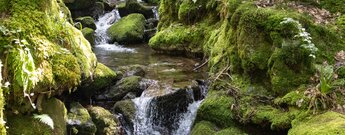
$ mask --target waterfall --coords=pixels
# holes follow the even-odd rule
[[[159,16],[158,7],[156,6],[155,5],[152,9],[152,11],[154,15],[154,19],[159,20]]]
[[[115,9],[110,12],[105,14],[104,15],[99,17],[97,21],[95,22],[96,26],[95,34],[96,38],[95,43],[96,44],[95,47],[111,51],[122,52],[135,52],[135,50],[133,49],[125,48],[121,46],[113,44],[109,44],[108,42],[109,38],[107,34],[107,29],[114,23],[121,19],[121,18],[117,9]]]
[[[141,96],[132,100],[136,107],[136,113],[135,118],[133,121],[133,131],[127,131],[128,135],[134,134],[132,135],[163,135],[167,134],[178,135],[189,135],[195,118],[197,113],[197,110],[201,103],[202,103],[203,99],[199,100],[194,100],[194,96],[193,89],[187,89],[186,91],[189,98],[193,100],[187,107],[187,111],[183,113],[179,113],[175,114],[165,117],[158,113],[161,108],[158,107],[159,100],[156,99],[157,94],[152,94],[148,91],[145,90]],[[172,127],[165,127],[162,121],[157,122],[157,119],[162,120],[169,120],[173,119],[175,127],[171,128]],[[199,86],[202,97],[205,97],[207,92],[207,87],[203,85]],[[154,81],[155,85],[158,82]],[[177,110],[181,108],[175,108]]]

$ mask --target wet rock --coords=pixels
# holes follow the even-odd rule
[[[86,40],[87,39],[92,47],[93,46],[95,45],[95,34],[94,36],[95,31],[93,29],[86,27],[82,29],[82,32]]]
[[[75,18],[83,16],[92,16],[93,12],[93,8],[96,2],[96,0],[64,0],[68,2],[65,2],[66,6],[68,7],[71,12],[73,18]]]
[[[68,125],[69,131],[73,131],[73,134],[80,135],[94,135],[96,132],[96,127],[91,118],[91,117],[88,112],[81,104],[74,102],[75,103],[71,103],[70,108],[68,115],[68,119],[67,123]]]
[[[97,18],[103,14],[104,14],[105,6],[104,2],[96,2],[93,8],[93,11],[92,16],[96,18]]]
[[[312,135],[331,134],[345,134],[345,127],[344,129],[345,121],[345,115],[335,112],[329,111],[323,114],[317,115],[316,115],[309,117],[301,121],[301,120],[298,121],[296,120],[292,122],[292,127],[287,134],[291,135],[295,135],[308,134]]]
[[[149,4],[151,4],[155,5],[160,3],[160,0],[142,0],[145,2]]]
[[[96,97],[96,100],[106,100],[119,101],[124,97],[130,92],[132,92],[136,94],[137,96],[142,94],[140,93],[144,90],[140,89],[140,82],[142,79],[141,77],[137,76],[129,76],[131,77],[126,77],[117,82],[115,86],[113,86],[103,94]]]
[[[122,99],[132,99],[136,98],[136,94],[132,92],[128,92],[130,93],[127,93],[125,97]]]
[[[91,107],[88,107],[87,110],[88,110],[90,115],[91,115],[92,120],[96,126],[97,128],[97,130],[96,135],[120,135],[122,131],[121,130],[120,126],[121,126],[117,118],[107,110],[101,107],[95,106]]]
[[[126,3],[117,7],[120,15],[122,17],[126,16],[133,13],[139,13],[143,15],[146,19],[153,18],[154,16],[154,14],[151,7],[148,7],[141,4],[136,1],[138,0],[127,0]]]
[[[151,103],[155,106],[155,112],[153,120],[154,125],[162,125],[162,127],[165,127],[170,130],[167,131],[173,131],[178,127],[177,122],[180,118],[180,114],[181,114],[187,111],[188,107],[189,104],[193,102],[191,95],[189,90],[184,89],[178,89],[178,90],[172,93],[165,95],[157,97],[155,97]]]
[[[144,69],[145,67],[141,65],[132,65],[128,66],[123,66],[118,68],[117,70],[118,70],[124,73],[124,76],[139,76],[144,77],[145,75],[146,74]]]
[[[88,16],[84,16],[86,17],[80,17],[75,19],[76,22],[80,22],[82,24],[82,28],[83,28],[87,27],[92,29],[95,30],[96,28],[95,21],[92,17]]]
[[[150,39],[151,38],[156,34],[157,30],[158,29],[147,29],[149,30],[145,30],[145,32],[144,37],[145,41],[149,41]]]
[[[135,105],[132,100],[121,100],[123,101],[116,102],[113,108],[113,110],[117,113],[118,113],[122,114],[123,118],[130,128],[133,128],[133,124],[132,120],[133,121],[135,117],[135,111],[136,113],[135,106]]]
[[[117,42],[121,44],[128,44],[139,43],[143,41],[144,31],[145,19],[143,15],[139,14],[131,14],[121,19],[110,27],[107,31],[107,33],[110,38],[110,42]]]
[[[117,79],[117,75],[114,71],[103,64],[98,62],[93,80],[87,81],[88,82],[83,82],[81,86],[79,87],[77,92],[78,92],[80,96],[87,98],[88,98],[94,95],[102,92],[108,87],[109,87],[116,83],[115,82]]]

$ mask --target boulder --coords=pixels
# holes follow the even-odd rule
[[[117,70],[121,71],[122,72],[123,72],[125,77],[128,76],[139,76],[144,77],[146,73],[145,72],[144,68],[146,68],[142,65],[131,65],[127,66],[123,66],[118,68]]]
[[[82,32],[86,40],[87,39],[92,47],[93,46],[95,45],[95,37],[94,33],[95,35],[95,30],[94,30],[90,28],[86,27],[82,29]]]
[[[96,29],[95,21],[92,17],[88,16],[84,16],[86,17],[79,17],[75,19],[76,22],[80,22],[82,24],[82,28],[86,27],[90,28],[94,30]]]
[[[129,76],[131,77],[126,77],[117,82],[115,86],[113,86],[108,90],[102,94],[96,97],[96,100],[104,100],[119,101],[124,97],[130,92],[132,92],[136,94],[138,96],[140,96],[143,91],[140,87],[140,82],[142,79],[141,77],[137,76]]]
[[[73,11],[74,10],[82,10],[91,8],[94,4],[95,4],[96,0],[64,0],[65,3],[68,8]]]
[[[307,135],[305,134],[316,135],[326,134],[330,135],[335,134],[333,135],[340,134],[345,134],[345,115],[338,113],[330,111],[327,112],[323,114],[315,115],[314,115],[304,119],[304,120],[297,119],[292,122],[292,127],[287,134],[292,135],[300,135],[302,134]]]
[[[136,111],[134,102],[131,100],[121,100],[123,101],[116,102],[113,108],[114,112],[122,114],[122,116],[125,122],[128,126],[128,127],[133,128],[133,119],[134,121]]]
[[[7,132],[10,135],[54,135],[53,132],[53,130],[47,125],[43,123],[38,120],[33,118],[33,116],[23,115],[16,115],[12,114],[12,115],[7,114],[6,116],[7,118],[6,122],[7,120],[6,126],[8,127]]]
[[[125,4],[122,4],[117,7],[120,15],[122,17],[126,16],[133,13],[138,13],[144,15],[146,19],[153,18],[154,18],[154,14],[151,7],[148,7],[143,5],[137,2],[139,1],[135,0],[127,0]]]
[[[58,135],[67,134],[66,124],[67,122],[67,110],[63,102],[56,98],[51,98],[49,99],[45,99],[42,103],[42,114],[48,114],[52,119],[54,123],[54,129],[53,131],[54,135]]]
[[[110,42],[117,42],[121,44],[128,44],[139,43],[143,41],[144,32],[145,26],[145,19],[143,15],[139,14],[131,14],[121,19],[110,27],[107,31],[107,33],[110,38]]]
[[[121,130],[120,126],[121,126],[118,120],[115,115],[112,114],[107,110],[101,107],[96,106],[92,106],[87,108],[91,116],[92,120],[95,124],[97,128],[97,130],[96,135],[119,135],[121,134]]]
[[[152,100],[150,105],[155,107],[151,107],[151,109],[155,109],[155,114],[152,114],[153,119],[153,124],[156,125],[162,125],[160,126],[165,127],[168,129],[162,129],[162,132],[172,131],[176,130],[177,125],[181,114],[186,112],[188,108],[189,104],[193,102],[193,99],[189,93],[189,91],[185,89],[179,89],[174,92],[169,94],[156,97]]]
[[[96,2],[94,6],[93,5],[93,10],[92,17],[93,15],[96,19],[97,18],[102,15],[104,14],[105,8],[105,3],[103,2]]]
[[[97,129],[91,118],[91,117],[88,112],[81,104],[75,102],[70,104],[70,109],[68,114],[68,118],[67,125],[68,123],[69,132],[72,132],[72,134],[81,135],[93,135],[95,134]]]
[[[213,124],[211,122],[205,121],[201,121],[197,123],[196,123],[193,128],[191,132],[191,135],[206,135],[206,134],[208,135],[215,134],[217,129],[217,127]]]
[[[67,112],[64,103],[59,100],[55,98],[51,98],[49,99],[43,99],[42,106],[40,106],[42,110],[40,114],[46,114],[53,120],[54,124],[54,129],[52,129],[46,124],[37,119],[30,115],[22,115],[10,114],[6,114],[7,118],[7,123],[5,124],[9,127],[7,130],[8,134],[15,135],[36,135],[40,134],[49,135],[60,135],[67,134],[66,126],[67,116]]]
[[[145,2],[152,5],[156,5],[160,3],[160,0],[142,0]]]
[[[94,95],[102,92],[108,87],[113,86],[111,85],[115,84],[117,78],[117,74],[114,71],[103,64],[102,63],[98,63],[96,69],[94,77],[92,81],[83,82],[81,86],[79,87],[77,92],[82,96],[86,98],[88,98]]]

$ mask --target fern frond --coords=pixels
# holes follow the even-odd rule
[[[41,114],[41,115],[34,114],[34,118],[39,120],[41,122],[47,125],[51,128],[54,129],[54,123],[52,119],[49,115],[45,114]]]

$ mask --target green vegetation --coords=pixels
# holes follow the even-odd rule
[[[159,12],[161,17],[158,27],[158,33],[150,40],[149,45],[154,49],[160,51],[176,51],[186,53],[192,53],[196,52],[205,54],[208,58],[208,64],[212,82],[209,94],[198,110],[197,121],[207,121],[223,129],[232,125],[227,123],[238,122],[244,124],[260,125],[265,129],[276,131],[283,131],[291,128],[291,122],[312,115],[310,111],[312,109],[314,113],[344,105],[343,96],[340,92],[343,88],[342,86],[343,66],[326,68],[322,70],[316,66],[328,61],[330,65],[342,63],[335,58],[336,53],[345,49],[345,43],[342,36],[345,28],[343,16],[337,17],[335,21],[327,25],[317,24],[307,12],[303,14],[288,6],[283,6],[283,11],[281,7],[286,1],[274,1],[272,6],[258,8],[259,2],[234,0],[207,1],[203,0],[187,0],[183,1],[171,0],[161,0]],[[297,5],[313,7],[323,7],[327,9],[327,3],[335,7],[332,12],[341,12],[342,0],[336,1],[325,0],[320,3],[313,1],[298,1]],[[200,129],[200,127],[208,127],[209,131],[215,132],[210,124],[201,126],[196,123],[193,129]],[[281,5],[275,6],[276,2]]]
[[[329,135],[336,134],[344,134],[345,130],[343,126],[345,125],[344,120],[345,119],[344,115],[334,112],[329,111],[325,113],[318,115],[308,117],[302,120],[297,120],[293,122],[292,127],[288,134],[291,135],[310,134],[310,135],[315,134],[331,134]]]
[[[75,19],[76,22],[80,22],[82,24],[82,28],[86,27],[90,28],[94,30],[96,29],[95,21],[92,17],[88,16],[84,16],[86,17],[79,17]]]

